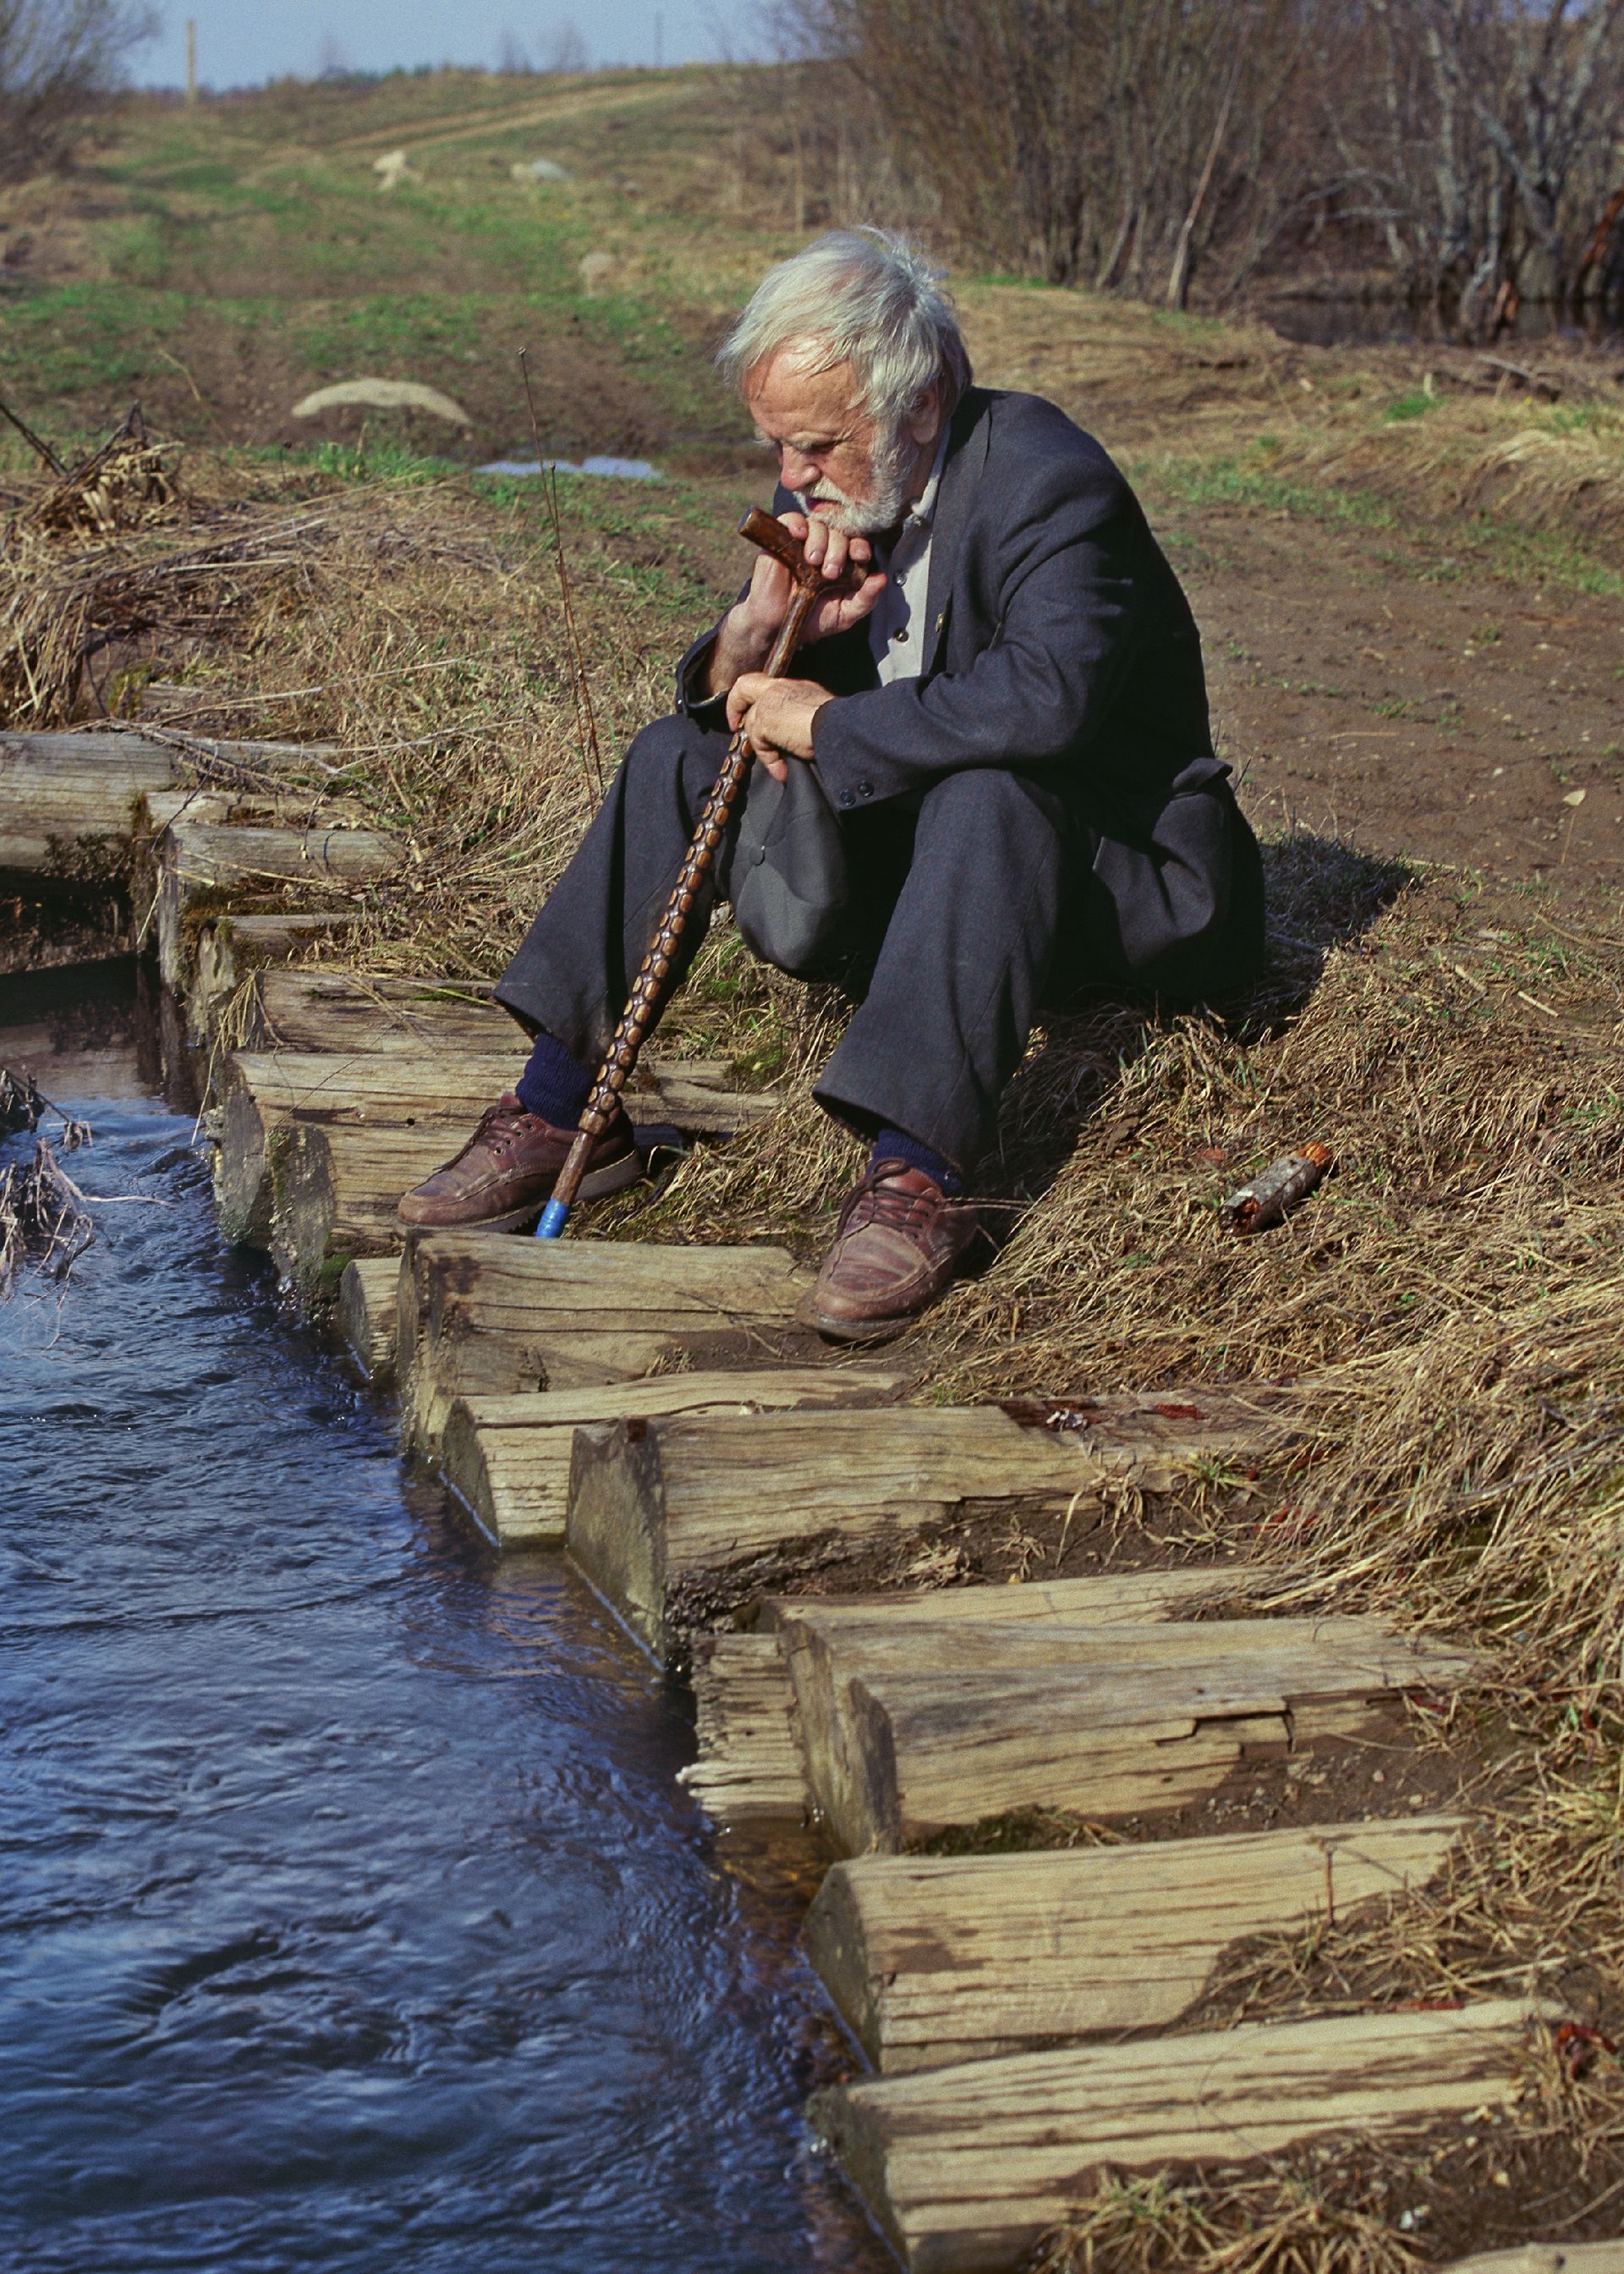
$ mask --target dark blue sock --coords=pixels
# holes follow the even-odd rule
[[[573,1128],[578,1121],[591,1088],[591,1074],[560,1042],[544,1031],[537,1034],[529,1062],[515,1088],[522,1103],[528,1111],[560,1128]]]
[[[950,1163],[907,1133],[893,1128],[881,1128],[875,1136],[870,1156],[870,1168],[885,1160],[899,1160],[929,1176],[950,1199],[962,1196],[965,1189],[964,1181]]]

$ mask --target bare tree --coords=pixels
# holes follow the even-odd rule
[[[506,76],[529,76],[533,68],[529,53],[524,44],[511,27],[504,27],[499,37],[496,68],[499,74]]]
[[[130,54],[155,33],[158,20],[151,10],[131,0],[0,0],[0,178],[16,178],[64,160],[101,104],[123,84]]]
[[[542,51],[545,59],[539,67],[546,73],[575,74],[586,72],[590,69],[590,55],[583,35],[574,19],[566,18],[556,22],[551,29]]]

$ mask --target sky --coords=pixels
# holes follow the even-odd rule
[[[283,75],[313,76],[329,66],[370,71],[445,63],[496,67],[510,38],[536,66],[710,61],[746,51],[745,10],[737,0],[269,0],[269,4],[249,8],[240,0],[164,0],[162,31],[134,60],[133,76],[141,86],[177,87],[184,82],[185,19],[196,19],[199,82],[218,89],[250,85]]]

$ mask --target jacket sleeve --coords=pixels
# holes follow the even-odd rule
[[[816,768],[835,803],[847,809],[905,793],[929,776],[978,766],[1055,767],[1079,763],[1109,716],[1146,621],[1148,599],[1138,512],[1131,493],[1114,471],[1057,456],[1025,484],[1013,507],[1004,501],[990,602],[996,622],[991,640],[966,668],[925,680],[906,680],[833,702],[818,712],[815,734]]]

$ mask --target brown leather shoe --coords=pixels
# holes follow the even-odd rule
[[[935,1181],[922,1171],[895,1159],[876,1163],[842,1204],[832,1245],[801,1314],[805,1320],[831,1339],[852,1341],[877,1339],[900,1331],[948,1286],[981,1229],[974,1203],[947,1199]]]
[[[455,1157],[400,1201],[396,1219],[403,1229],[479,1228],[496,1231],[515,1229],[537,1215],[550,1195],[576,1133],[530,1113],[510,1091],[483,1116],[467,1143]],[[578,1197],[586,1201],[620,1190],[643,1173],[630,1123],[619,1113],[594,1147]]]

